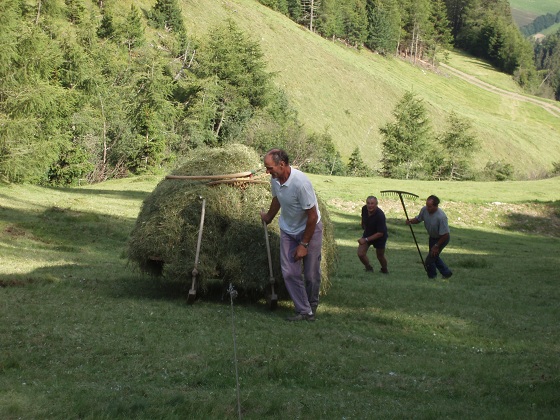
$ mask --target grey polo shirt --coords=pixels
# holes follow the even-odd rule
[[[421,210],[417,218],[420,222],[423,221],[426,229],[430,237],[436,239],[445,234],[450,232],[448,224],[448,220],[446,215],[439,207],[432,215],[428,212],[425,205]]]
[[[277,179],[271,178],[271,190],[272,196],[277,198],[280,203],[281,208],[281,212],[279,220],[279,226],[281,230],[291,235],[298,235],[304,231],[307,223],[307,215],[305,211],[315,206],[317,210],[318,218],[317,224],[321,217],[316,196],[314,190],[310,181],[304,173],[292,167],[290,175],[287,181],[282,186]]]

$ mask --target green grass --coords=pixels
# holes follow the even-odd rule
[[[328,294],[323,297],[316,323],[288,324],[282,319],[292,312],[290,302],[280,302],[278,310],[270,313],[264,302],[233,302],[242,414],[244,418],[556,418],[559,407],[559,340],[558,239],[560,235],[560,184],[557,179],[528,182],[483,183],[409,182],[376,178],[362,179],[311,176],[317,191],[327,203],[335,226],[340,255],[339,268]],[[233,354],[232,317],[229,301],[201,299],[191,306],[185,304],[184,289],[140,275],[124,258],[127,239],[144,198],[160,180],[154,176],[69,189],[0,185],[0,418],[85,419],[112,418],[237,418],[237,404]],[[379,195],[381,189],[399,189],[419,194],[422,199],[406,202],[409,213],[415,214],[427,194],[438,193],[451,222],[452,240],[443,257],[456,274],[449,280],[427,281],[398,200]],[[365,275],[356,256],[356,240],[360,234],[358,214],[366,195],[377,194],[389,220],[389,276]],[[420,225],[414,228],[423,251],[427,239]]]
[[[497,87],[511,92],[522,93],[521,87],[510,77],[504,77],[504,74],[497,72],[491,65],[480,59],[460,51],[454,51],[449,57],[447,64],[477,78],[478,79]]]
[[[549,27],[542,31],[540,32],[543,33],[545,35],[552,35],[557,33],[560,29],[560,23],[557,23]]]
[[[556,13],[560,11],[560,5],[557,0],[510,0],[509,2],[512,9],[515,9],[523,11],[531,12],[538,16],[543,15],[547,13]]]

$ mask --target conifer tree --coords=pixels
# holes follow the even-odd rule
[[[417,178],[423,163],[421,158],[424,152],[424,148],[428,143],[430,136],[431,129],[427,111],[421,99],[411,92],[407,91],[396,106],[393,112],[396,121],[381,127],[380,131],[383,137],[382,164],[383,176],[393,178],[408,179]]]
[[[130,10],[127,15],[124,23],[120,29],[122,41],[127,45],[129,52],[133,49],[139,47],[143,45],[145,41],[144,34],[144,28],[142,24],[141,14],[137,7],[132,4]]]
[[[101,22],[97,30],[97,37],[105,39],[112,38],[115,34],[115,28],[112,16],[110,12],[104,12],[102,17]]]
[[[199,78],[199,89],[196,95],[195,103],[191,106],[189,114],[200,113],[200,122],[205,125],[204,130],[212,130],[216,142],[220,143],[239,136],[256,109],[265,107],[269,100],[272,86],[271,77],[265,70],[265,64],[260,46],[241,31],[233,21],[228,20],[225,24],[217,27],[211,31],[208,41],[198,51],[196,64],[192,69],[193,73]]]
[[[64,0],[67,7],[66,13],[68,18],[71,23],[76,24],[80,24],[84,17],[85,9],[82,1],[78,0]]]
[[[443,147],[441,155],[441,164],[439,168],[436,172],[439,177],[446,178],[450,180],[460,180],[469,177],[469,173],[471,166],[471,160],[473,155],[477,149],[479,143],[475,136],[471,134],[472,124],[469,120],[462,118],[453,111],[448,115],[447,122],[447,130],[438,136],[438,142]]]
[[[357,146],[353,151],[349,159],[347,173],[350,176],[361,177],[365,177],[370,176],[372,171],[368,167],[363,160],[360,151]]]
[[[560,101],[560,29],[555,34],[549,35],[541,42],[535,45],[536,68],[545,74],[541,85],[548,85],[553,92],[552,97]]]
[[[428,39],[432,29],[430,22],[431,5],[430,0],[406,0],[404,4],[403,21],[403,26],[406,35],[403,41],[409,56],[413,57],[414,61],[421,59],[425,48],[425,41]]]
[[[366,41],[367,35],[368,24],[365,4],[365,0],[350,0],[342,5],[342,19],[344,31],[344,37],[352,46],[359,47]]]
[[[288,11],[290,18],[296,22],[301,22],[302,17],[303,13],[302,1],[300,0],[287,0],[287,5]]]
[[[453,40],[451,32],[451,26],[447,16],[447,11],[446,6],[443,0],[432,0],[431,7],[430,20],[432,28],[427,44],[427,52],[433,66],[436,64],[436,56],[442,51],[450,50],[452,47]]]
[[[161,63],[145,63],[145,68],[136,83],[135,96],[131,98],[130,116],[134,123],[134,128],[136,135],[136,152],[131,157],[129,167],[138,173],[145,172],[157,167],[165,160],[169,142],[174,133],[171,129],[177,111],[173,104],[170,100],[173,86],[172,78],[165,74]]]
[[[317,15],[316,24],[315,24],[317,32],[322,36],[333,40],[338,37],[339,38],[343,36],[344,32],[344,26],[342,20],[342,16],[341,9],[337,1],[338,0],[322,0]]]
[[[182,15],[181,9],[177,0],[157,0],[152,10],[151,17],[156,28],[168,28],[177,33],[181,33],[185,31],[184,22]]]
[[[7,62],[0,64],[3,73],[0,78],[0,118],[5,123],[0,125],[0,173],[11,181],[45,182],[48,168],[57,157],[61,146],[68,140],[66,120],[71,113],[76,96],[73,92],[67,92],[59,85],[56,76],[63,60],[59,45],[43,32],[40,26],[20,20],[17,14],[0,12],[1,20],[7,25],[2,27],[1,36],[7,42],[7,49],[2,53]],[[15,10],[7,7],[6,11]]]
[[[367,0],[366,9],[368,20],[368,25],[367,38],[365,44],[367,47],[384,55],[395,54],[400,38],[401,25],[400,18],[400,12],[397,4],[395,0]]]

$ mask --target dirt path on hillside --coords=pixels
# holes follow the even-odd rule
[[[531,103],[541,107],[549,112],[556,117],[560,117],[560,106],[552,104],[540,99],[508,91],[494,86],[479,79],[474,76],[470,75],[443,63],[440,63],[440,67],[461,78],[466,81],[487,91],[495,93],[508,98]]]

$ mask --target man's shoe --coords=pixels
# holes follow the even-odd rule
[[[442,275],[442,278],[445,279],[449,279],[453,274],[451,271],[450,273],[446,275]]]
[[[314,314],[308,315],[310,314],[297,314],[297,315],[290,317],[286,318],[286,320],[290,322],[305,321],[315,321],[315,318]]]
[[[366,272],[372,272],[374,271],[372,266],[367,266],[365,269]]]
[[[381,267],[380,272],[384,274],[388,274],[388,272],[389,274],[388,269],[384,269],[382,268]]]

